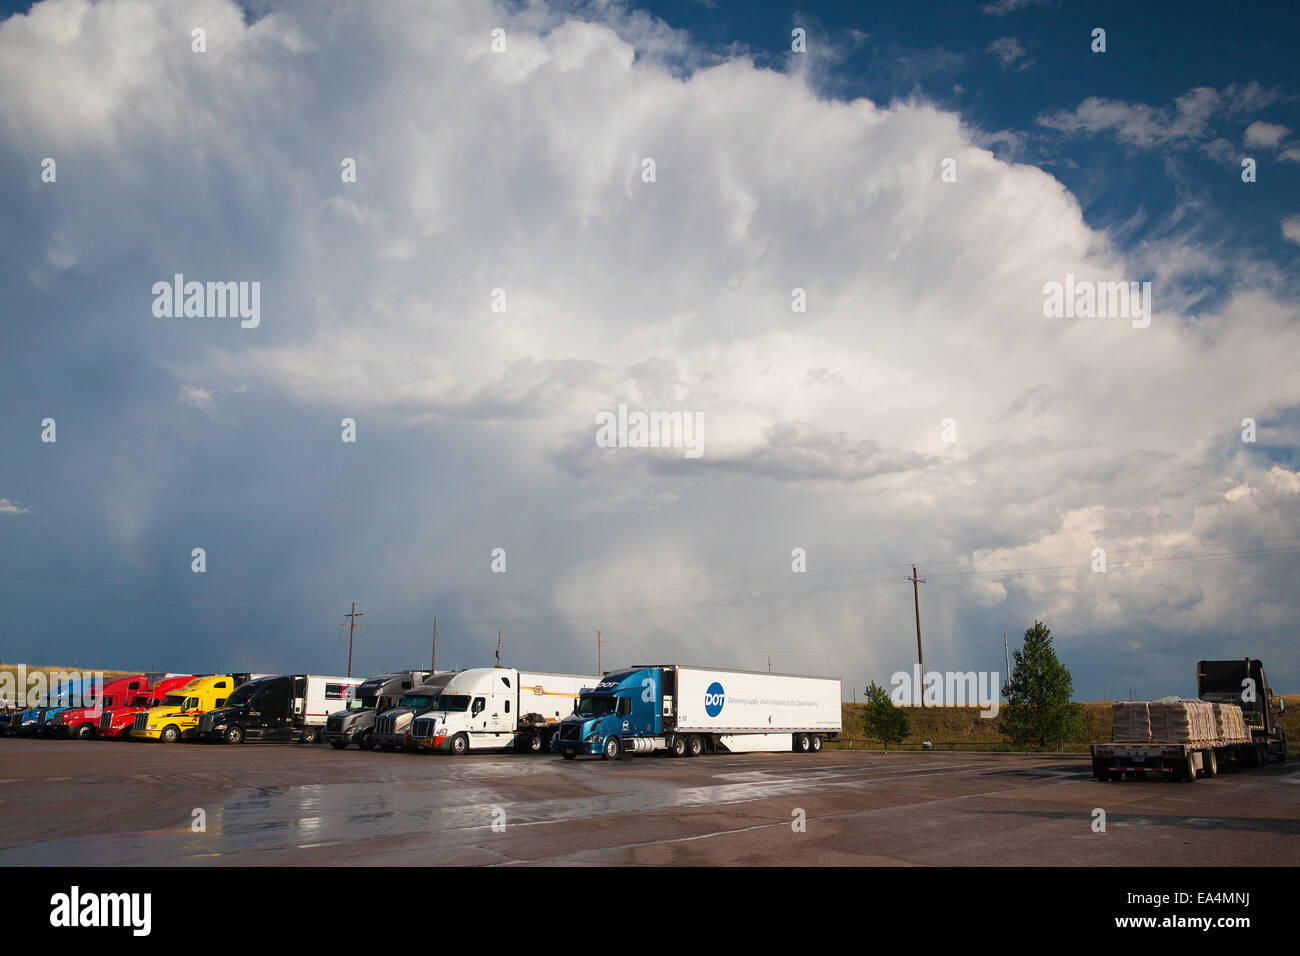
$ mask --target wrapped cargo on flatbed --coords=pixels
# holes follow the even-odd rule
[[[1205,701],[1173,700],[1163,700],[1148,702],[1152,741],[1175,743],[1217,743],[1219,737],[1213,705]]]
[[[1245,722],[1244,715],[1240,707],[1234,704],[1222,703],[1213,703],[1219,740],[1226,744],[1239,743],[1249,743],[1252,739],[1250,731]]]
[[[1115,701],[1112,708],[1113,738],[1114,742],[1133,743],[1145,743],[1151,741],[1151,723],[1147,701]]]

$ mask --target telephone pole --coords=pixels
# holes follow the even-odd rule
[[[500,660],[501,652],[502,632],[499,629],[498,636],[498,641],[496,653],[496,668],[501,666]]]
[[[598,641],[598,665],[597,674],[603,676],[601,653],[602,632],[599,629],[597,633]]]
[[[921,687],[917,689],[920,706],[924,708],[924,691],[925,675],[919,619],[919,584],[926,583],[925,579],[918,579],[916,565],[913,565],[913,573],[911,577],[906,579],[912,582],[914,586],[914,601],[918,650],[918,660],[921,672]]]
[[[1006,635],[1004,631],[1004,656],[1006,663],[1006,682],[1009,684],[1011,672],[1009,664],[1009,653]]]
[[[349,635],[349,649],[347,675],[350,679],[351,672],[353,649],[353,639],[355,627],[355,618],[364,614],[356,611],[356,602],[353,601],[351,607],[351,613],[346,613],[342,616],[350,618],[349,624],[341,626],[349,626],[350,630]]]
[[[432,644],[431,677],[436,671],[436,656],[437,634],[437,620],[435,616],[433,620],[433,640]]]

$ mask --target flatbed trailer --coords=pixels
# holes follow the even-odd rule
[[[1217,776],[1220,760],[1232,759],[1251,766],[1264,762],[1260,745],[1252,742],[1227,744],[1207,741],[1201,742],[1100,743],[1091,745],[1093,776],[1101,782],[1159,774],[1168,774],[1183,782],[1195,782],[1198,772],[1209,779]]]

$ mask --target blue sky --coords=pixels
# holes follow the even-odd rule
[[[0,591],[7,609],[0,645],[4,661],[185,670],[341,671],[347,659],[342,614],[354,599],[362,612],[356,671],[421,663],[437,616],[443,665],[490,664],[500,628],[508,663],[557,671],[592,668],[600,628],[607,667],[658,660],[842,675],[847,693],[911,665],[915,649],[909,567],[920,565],[927,664],[943,670],[1002,669],[1001,639],[1045,618],[1075,675],[1077,696],[1188,693],[1197,658],[1260,655],[1281,690],[1300,682],[1293,637],[1297,606],[1297,257],[1300,253],[1300,101],[1294,80],[1295,8],[1281,4],[1230,14],[1212,5],[925,4],[382,5],[76,2],[0,6],[0,104],[5,349],[0,357]],[[1041,288],[1065,275],[1153,282],[1153,323],[1044,319]],[[705,455],[595,446],[594,415],[619,406],[704,415]],[[197,281],[260,281],[262,323],[156,317],[150,287],[180,272]],[[807,30],[808,53],[790,52],[792,28]],[[807,290],[808,312],[791,312],[791,288]],[[57,419],[57,443],[40,442],[43,418]],[[342,418],[357,420],[358,442],[340,441]],[[357,159],[357,182],[340,180],[342,158]],[[1106,53],[1090,52],[1092,28],[1106,29]],[[489,30],[500,26],[510,42],[491,54]],[[506,313],[488,307],[493,288],[509,294]],[[43,158],[57,159],[57,181],[41,182]],[[1242,158],[1256,160],[1257,182],[1241,182]],[[507,573],[491,571],[492,549],[506,549]],[[192,573],[192,548],[206,549],[207,571]],[[197,25],[207,29],[207,52],[189,47]],[[1257,420],[1257,441],[1241,441],[1243,418]],[[657,159],[657,181],[640,178],[644,157]],[[807,572],[792,572],[792,549],[807,552]]]

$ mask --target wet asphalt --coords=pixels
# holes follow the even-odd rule
[[[682,865],[1240,865],[1296,866],[1300,861],[1300,762],[1235,769],[1193,784],[1158,781],[1095,782],[1086,756],[825,751],[819,754],[714,755],[690,759],[652,756],[566,761],[554,755],[388,753],[281,744],[223,745],[0,739],[0,864],[7,865]]]

